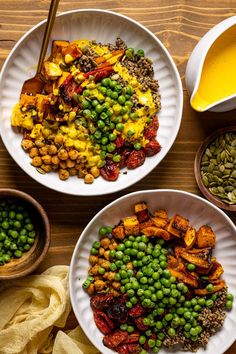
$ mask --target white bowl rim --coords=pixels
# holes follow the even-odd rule
[[[60,17],[75,13],[84,13],[88,12],[103,13],[110,14],[124,19],[134,24],[150,35],[158,44],[161,48],[165,54],[168,59],[174,74],[176,81],[179,98],[178,103],[178,109],[179,113],[176,117],[176,121],[175,128],[174,132],[172,136],[172,140],[166,146],[166,150],[162,157],[162,160],[158,164],[163,160],[171,148],[175,141],[180,128],[182,118],[183,108],[183,89],[181,80],[180,75],[177,68],[175,63],[170,54],[164,45],[157,36],[156,36],[147,28],[141,24],[137,21],[125,15],[108,10],[87,8],[88,9],[77,9],[64,12],[60,13],[55,17]],[[67,188],[67,190],[62,190],[57,187],[53,185],[48,186],[46,181],[45,181],[38,176],[38,178],[34,174],[29,171],[26,172],[21,166],[18,161],[12,153],[7,149],[8,152],[13,159],[22,170],[37,182],[46,187],[53,190],[64,194],[78,196],[97,196],[115,193],[127,188],[136,183],[147,176],[153,169],[157,167],[155,163],[151,169],[140,177],[138,176],[134,182],[127,180],[125,186],[121,185],[120,187],[115,188],[111,191],[102,190],[98,190],[95,192],[87,194],[86,193],[74,192]],[[34,26],[21,37],[13,47],[4,63],[0,73],[0,89],[2,82],[3,74],[14,52],[28,36],[38,28],[42,26],[47,22],[46,18]],[[5,139],[1,130],[1,124],[0,127],[0,135],[6,148]],[[0,93],[0,111],[1,109],[1,91]],[[110,183],[116,183],[114,182],[107,182]]]
[[[140,194],[161,193],[169,193],[173,192],[181,195],[185,195],[196,199],[204,203],[222,215],[232,227],[236,231],[236,226],[227,214],[219,208],[207,200],[203,198],[192,193],[181,190],[171,189],[151,189],[147,190],[142,190],[134,192],[129,193],[116,199],[101,209],[90,221],[84,229],[81,234],[74,248],[69,268],[69,289],[71,305],[74,312],[76,318],[85,334],[86,334],[86,330],[82,322],[77,315],[76,310],[76,303],[75,296],[72,285],[73,279],[73,272],[74,266],[76,262],[78,250],[80,246],[87,231],[96,219],[107,209],[111,207],[118,202]],[[236,338],[236,331],[234,336],[231,340],[227,349],[233,344]],[[94,339],[89,337],[94,346],[97,348],[96,343]]]

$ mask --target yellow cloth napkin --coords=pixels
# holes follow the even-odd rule
[[[54,326],[61,328],[64,327],[71,308],[69,299],[68,280],[69,266],[55,266],[50,268],[40,275],[32,275],[19,280],[9,281],[0,284],[1,291],[0,292],[0,354],[98,354],[97,349],[93,347],[82,331],[79,326],[67,333],[59,331],[54,339],[51,333]]]

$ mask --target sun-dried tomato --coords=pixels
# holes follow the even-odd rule
[[[143,150],[140,150],[138,151],[135,150],[131,152],[125,163],[128,169],[134,169],[142,165],[144,165],[143,164],[145,160],[145,154]]]
[[[120,323],[124,323],[127,321],[128,313],[125,303],[123,300],[122,296],[118,296],[120,297],[116,298],[115,303],[110,306],[107,311],[108,316],[113,319],[119,322]]]
[[[149,327],[146,325],[144,325],[143,321],[144,317],[137,317],[139,318],[135,318],[134,321],[136,326],[140,331],[144,331],[148,330]]]
[[[160,145],[156,139],[152,140],[146,145],[144,149],[146,156],[150,157],[155,155],[156,154],[161,150],[161,146]]]
[[[119,354],[139,354],[142,349],[142,347],[137,343],[133,344],[122,344],[117,347],[116,350],[118,353]]]
[[[145,128],[144,136],[146,139],[151,140],[156,137],[159,126],[158,118],[156,117],[154,117],[152,122],[148,125],[146,129]]]
[[[114,295],[110,293],[109,294],[105,293],[99,293],[91,297],[90,301],[92,308],[99,310],[105,310],[114,303],[115,299]]]
[[[113,162],[114,161],[108,160],[107,159],[105,166],[100,169],[101,176],[106,180],[111,181],[116,181],[119,175],[119,169],[118,165]]]
[[[59,88],[60,94],[63,99],[66,103],[71,103],[73,96],[74,93],[78,93],[79,85],[74,81],[74,77],[70,74],[69,74]]]
[[[119,163],[119,167],[121,168],[125,167],[125,163],[131,152],[131,149],[124,147],[122,147],[119,153],[120,153],[121,158]]]
[[[115,142],[116,148],[119,148],[123,146],[125,142],[125,139],[121,136],[117,136]]]
[[[139,340],[140,334],[137,332],[133,332],[131,335],[130,333],[126,341],[126,344],[130,344],[139,342]]]
[[[115,326],[112,320],[103,312],[99,310],[94,310],[94,320],[96,324],[96,325],[101,332],[106,335],[112,332],[113,329],[114,331]]]
[[[117,347],[122,343],[126,342],[126,341],[128,337],[128,333],[124,331],[118,329],[112,333],[104,336],[103,340],[103,344],[109,348],[113,349]]]
[[[137,303],[136,305],[131,308],[128,312],[129,316],[133,318],[139,317],[145,314],[146,311],[145,310],[140,303]]]

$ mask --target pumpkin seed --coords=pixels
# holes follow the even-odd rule
[[[203,184],[207,187],[211,194],[216,196],[223,201],[228,204],[236,204],[236,147],[236,133],[232,132],[233,133],[229,132],[218,137],[207,147],[201,161],[201,173]]]

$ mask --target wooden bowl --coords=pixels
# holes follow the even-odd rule
[[[228,126],[230,127],[225,127],[217,130],[207,137],[200,146],[196,154],[194,165],[194,168],[195,178],[199,188],[204,196],[211,202],[220,208],[228,211],[235,212],[236,210],[236,205],[230,205],[224,202],[220,199],[210,193],[203,183],[201,175],[201,163],[202,157],[207,147],[219,136],[225,133],[230,132],[236,132],[236,126]]]
[[[24,206],[29,213],[35,227],[36,234],[35,241],[33,245],[29,251],[23,253],[22,257],[18,259],[14,258],[10,260],[10,262],[0,266],[0,280],[7,279],[12,279],[22,277],[27,275],[34,271],[42,261],[46,255],[49,247],[50,241],[50,227],[48,218],[46,213],[41,205],[33,198],[29,195],[25,193],[18,190],[10,189],[0,189],[0,200],[4,200],[7,199],[20,204]]]

